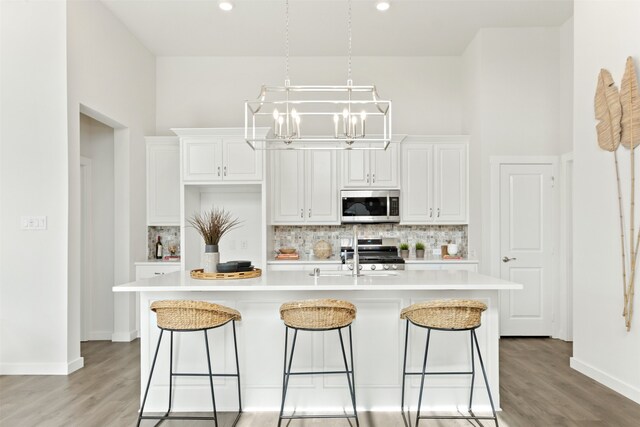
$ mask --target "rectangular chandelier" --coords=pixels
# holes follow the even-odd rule
[[[259,98],[254,101],[245,101],[245,140],[255,150],[386,150],[392,138],[391,113],[391,101],[379,99],[375,86],[354,86],[349,80],[345,86],[291,86],[287,80],[284,86],[262,86]],[[258,134],[261,127],[271,128],[265,137]]]

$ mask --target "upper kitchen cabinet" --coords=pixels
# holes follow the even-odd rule
[[[468,224],[468,136],[444,136],[442,137],[410,137],[403,143],[402,152],[402,199],[401,222],[407,224]]]
[[[331,150],[307,151],[284,150],[272,152],[271,174],[272,188],[272,224],[290,225],[301,224],[339,224],[336,160],[336,152]]]
[[[386,150],[349,150],[344,152],[342,164],[343,176],[343,188],[399,188],[399,152],[398,143],[391,143]]]
[[[253,150],[245,141],[243,136],[244,130],[240,128],[222,128],[218,129],[171,129],[180,137],[182,152],[182,178],[185,183],[247,182],[258,182],[263,180],[263,153],[259,150]]]
[[[146,137],[147,197],[147,224],[155,226],[170,225],[180,225],[180,161],[179,140],[175,137]]]

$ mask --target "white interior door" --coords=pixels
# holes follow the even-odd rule
[[[552,335],[553,243],[552,225],[553,217],[553,164],[501,164],[500,169],[499,211],[500,221],[500,272],[501,278],[523,284],[524,290],[503,291],[500,298],[501,314],[501,335],[548,336]]]

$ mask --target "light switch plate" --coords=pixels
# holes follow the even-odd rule
[[[47,216],[21,216],[21,229],[26,230],[47,230]]]

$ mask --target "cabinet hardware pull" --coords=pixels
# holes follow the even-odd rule
[[[439,219],[440,215],[440,208],[437,208],[437,216]]]
[[[227,176],[227,166],[224,166],[224,176]]]
[[[375,174],[372,174],[372,182],[375,183],[376,181]]]
[[[366,177],[366,182],[369,183],[370,183],[370,176],[367,172]]]
[[[219,165],[217,168],[217,176],[221,176],[221,169]]]
[[[305,217],[303,215],[303,209],[301,209],[301,218]]]
[[[433,216],[433,208],[429,208],[429,217],[432,218]]]
[[[308,216],[310,219],[311,217],[311,209],[309,209]]]

